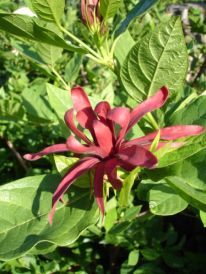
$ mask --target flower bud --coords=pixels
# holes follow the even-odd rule
[[[102,20],[102,18],[100,14],[99,7],[99,0],[81,0],[81,14],[83,22],[90,27],[97,26],[97,25],[99,26]]]

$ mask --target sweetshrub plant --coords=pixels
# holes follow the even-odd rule
[[[19,102],[19,107],[7,109],[8,100],[3,89],[0,94],[2,99],[1,108],[1,120],[6,131],[12,123],[23,128],[21,135],[28,140],[20,155],[9,142],[10,147],[25,170],[25,178],[0,185],[0,260],[5,261],[21,257],[26,254],[49,254],[59,246],[75,246],[80,236],[92,233],[101,237],[105,230],[104,243],[126,245],[134,238],[134,246],[130,247],[130,254],[128,260],[128,273],[133,273],[139,258],[139,243],[131,231],[140,230],[138,222],[148,222],[155,216],[167,216],[174,215],[189,209],[206,225],[206,178],[204,170],[206,141],[205,132],[205,93],[183,88],[188,68],[188,56],[180,18],[173,16],[165,16],[160,24],[154,24],[147,32],[132,36],[130,30],[136,19],[146,13],[150,8],[154,8],[157,1],[140,1],[128,11],[122,0],[79,1],[77,13],[73,2],[66,4],[64,0],[32,0],[26,1],[29,6],[10,12],[0,9],[0,28],[4,42],[9,44],[14,54],[23,56],[26,68],[30,63],[37,69],[32,80],[26,73],[20,74],[19,79],[26,79],[26,85],[20,85],[16,95],[10,95],[13,101]],[[44,169],[37,170],[38,164],[32,163],[29,169],[24,159],[31,161],[38,160],[47,154],[53,169],[48,171],[47,163]],[[45,140],[39,140],[39,130],[45,131]],[[151,259],[151,253],[143,250],[142,257]],[[166,263],[170,260],[165,257],[162,250],[154,259],[163,256]],[[79,23],[74,25],[70,18],[73,13]],[[44,78],[38,78],[39,73],[44,73]],[[57,157],[57,151],[65,154]]]

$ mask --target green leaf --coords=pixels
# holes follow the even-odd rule
[[[54,66],[57,60],[61,58],[63,49],[61,48],[56,47],[49,45],[47,45],[42,43],[38,43],[35,47],[39,55],[43,62],[49,65]]]
[[[37,15],[42,19],[46,21],[53,21],[57,23],[58,24],[60,23],[60,19],[62,18],[64,14],[65,0],[31,0],[33,8]]]
[[[203,211],[206,211],[206,192],[194,188],[189,185],[185,179],[176,176],[173,176],[165,178],[166,182],[184,199],[191,205],[194,207],[199,209]]]
[[[36,255],[42,255],[50,253],[54,251],[57,247],[57,246],[51,243],[47,242],[40,242],[40,243],[33,247],[29,252],[29,254]]]
[[[182,162],[175,165],[177,167],[176,169],[176,173],[174,174],[170,174],[170,176],[174,176],[173,175],[184,178],[190,186],[194,187],[194,188],[206,191],[206,180],[205,165],[206,167],[205,149],[200,152]]]
[[[116,43],[115,47],[114,54],[119,64],[122,65],[128,54],[131,49],[134,45],[135,43],[132,37],[129,32],[130,31],[125,31],[123,34],[118,37]]]
[[[54,217],[52,227],[48,222],[48,215],[51,209],[51,205],[52,195],[60,181],[60,177],[56,175],[39,176],[27,177],[17,181],[4,185],[0,187],[0,243],[0,260],[9,260],[20,257],[32,249],[36,245],[42,243],[51,243],[60,246],[67,246],[75,241],[85,229],[91,225],[96,223],[98,218],[97,207],[91,198],[89,189],[81,189],[74,186],[70,188],[68,192],[69,202],[68,204],[59,203]],[[65,195],[64,200],[66,199],[67,195]]]
[[[185,159],[199,152],[205,148],[206,148],[206,138],[204,134],[203,136],[199,136],[191,139],[193,140],[187,143],[189,144],[187,144],[177,149],[173,150],[171,150],[163,156],[164,157],[159,158],[159,155],[161,155],[161,150],[158,150],[155,154],[159,160],[158,159],[158,164],[157,168],[160,168],[175,164],[176,163]]]
[[[103,17],[105,21],[110,18],[114,16],[117,12],[119,8],[120,8],[122,4],[122,0],[100,0],[100,12]]]
[[[23,91],[22,95],[24,107],[25,107],[27,114],[31,120],[35,121],[39,121],[48,123],[52,123],[56,121],[57,121],[57,119],[50,106],[48,102],[48,98],[47,94],[44,94],[45,88],[45,83],[41,83],[43,84],[38,84],[31,87],[32,88],[27,88]],[[35,104],[32,103],[35,102]]]
[[[72,51],[84,53],[86,51],[69,43],[68,43],[61,37],[56,33],[50,29],[46,28],[43,27],[38,24],[38,20],[24,15],[8,14],[6,14],[0,13],[0,29],[16,36],[37,41],[43,43],[49,44],[58,47],[66,49],[70,51]]]
[[[58,118],[62,134],[65,138],[68,138],[69,130],[68,126],[65,124],[64,120],[64,116],[67,110],[71,108],[72,106],[71,98],[70,94],[68,90],[64,90],[47,83],[46,87],[49,100],[49,102],[51,106],[56,114]]]
[[[76,79],[78,76],[82,62],[82,55],[75,53],[73,57],[71,59],[67,64],[65,68],[65,79],[70,83],[71,83],[76,80]]]
[[[132,187],[138,174],[140,170],[140,168],[138,167],[131,172],[130,173],[126,178],[123,183],[123,185],[120,192],[119,199],[119,205],[123,207],[124,207],[128,206],[130,202],[130,198]]]
[[[206,126],[206,107],[205,109],[206,101],[206,95],[202,95],[200,96],[188,104],[183,108],[168,117],[168,124],[195,124],[199,125]]]
[[[129,253],[128,260],[128,265],[130,266],[134,266],[138,263],[139,259],[139,250],[135,250],[137,249],[133,250]]]
[[[151,248],[145,248],[141,250],[141,252],[144,258],[145,258],[150,261],[157,260],[161,255],[159,251]]]
[[[47,83],[46,87],[50,105],[51,105],[57,115],[60,120],[64,120],[64,116],[66,111],[70,108],[72,107],[72,103],[70,93],[69,95],[69,91],[61,89],[53,85]]]
[[[168,186],[163,184],[160,184],[155,186],[150,189],[149,194],[149,204],[150,210],[153,214],[158,215],[164,216],[173,215],[178,213],[184,210],[188,205],[188,203],[177,194],[175,190]]]
[[[70,167],[78,161],[78,158],[72,157],[68,157],[60,155],[54,155],[54,160],[57,170],[61,175],[62,176],[64,176]]]
[[[127,92],[137,101],[142,101],[154,94],[161,87],[165,85],[169,88],[171,94],[177,96],[182,89],[188,66],[187,50],[182,29],[181,22],[178,17],[173,17],[168,21],[163,23],[153,31],[149,33],[131,49],[121,69],[120,75],[123,84]]]
[[[60,155],[54,155],[54,160],[57,170],[61,175],[62,176],[64,176],[68,171],[79,159],[80,158],[71,157],[67,157]],[[75,181],[73,184],[81,188],[89,188],[90,186],[90,178],[89,173],[85,173],[77,179]]]
[[[117,36],[124,32],[127,28],[131,21],[135,19],[136,17],[141,15],[145,13],[147,11],[155,4],[159,1],[157,0],[141,0],[128,14],[126,18],[122,21],[118,29],[116,30],[115,35]]]
[[[200,217],[204,227],[206,227],[206,212],[200,210]]]

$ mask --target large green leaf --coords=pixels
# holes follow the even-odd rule
[[[164,184],[158,184],[151,188],[149,192],[149,204],[150,210],[153,214],[165,216],[172,215],[176,214],[184,210],[188,205],[188,203],[176,193],[177,192],[170,187]]]
[[[124,33],[117,38],[117,42],[116,42],[114,54],[120,66],[121,65],[122,65],[128,54],[131,49],[134,45],[135,43],[132,37],[129,32],[130,31],[125,31]]]
[[[124,20],[121,23],[118,29],[116,30],[115,35],[117,36],[119,35],[126,30],[131,21],[136,18],[136,17],[141,15],[147,11],[155,4],[159,1],[157,0],[141,0],[128,14]]]
[[[64,118],[65,113],[68,109],[72,107],[72,103],[70,93],[69,95],[69,91],[61,89],[53,85],[49,84],[46,85],[47,91],[47,93],[49,98],[49,102],[52,107],[60,120],[63,120]]]
[[[175,164],[178,162],[190,157],[199,152],[205,148],[206,148],[206,138],[204,134],[203,136],[199,136],[195,138],[192,139],[192,141],[188,141],[188,144],[185,145],[177,149],[173,150],[171,150],[162,157],[158,158],[161,154],[161,150],[159,150],[155,153],[159,160],[158,159],[158,164],[157,168],[161,168]]]
[[[182,107],[179,111],[175,112],[168,117],[168,123],[171,124],[196,124],[204,126],[206,126],[206,107],[205,109],[206,101],[206,97],[205,95],[201,95],[203,96],[200,96],[188,104],[183,108]]]
[[[114,16],[118,10],[121,6],[122,4],[122,0],[100,0],[100,12],[104,19],[105,20],[106,20]]]
[[[123,84],[126,90],[132,97],[138,101],[141,101],[152,95],[161,87],[165,85],[169,88],[171,94],[178,95],[179,91],[182,89],[188,66],[187,49],[185,43],[180,19],[177,17],[173,17],[163,23],[148,34],[132,48],[122,67],[120,75]]]
[[[64,13],[65,0],[31,0],[33,8],[39,17],[44,20],[49,21],[54,21],[58,24]]]
[[[184,199],[190,204],[196,208],[197,208],[203,211],[206,211],[206,192],[195,188],[189,185],[185,179],[175,176],[170,176],[172,177],[168,177],[165,179],[168,184]]]
[[[48,222],[48,214],[51,209],[51,204],[52,194],[60,181],[60,177],[56,175],[42,175],[38,176],[28,177],[5,185],[0,187],[0,243],[0,260],[8,260],[19,257],[26,253],[36,245],[40,243],[46,242],[55,244],[59,246],[65,246],[73,243],[88,226],[95,224],[98,218],[97,207],[90,195],[90,189],[82,189],[75,186],[71,187],[68,192],[69,203],[59,203],[54,217],[52,227]],[[65,195],[64,200],[67,200],[67,195]]]
[[[23,104],[26,110],[27,116],[28,114],[29,119],[38,122],[42,121],[40,122],[52,123],[57,121],[57,119],[55,115],[52,110],[51,106],[49,105],[48,98],[47,94],[45,94],[45,82],[41,82],[43,83],[37,84],[35,85],[25,89],[22,94]],[[32,103],[35,102],[35,104]]]
[[[58,47],[66,49],[70,51],[74,51],[84,53],[82,52],[86,52],[80,48],[68,43],[56,33],[50,29],[46,28],[43,27],[38,24],[38,20],[30,17],[29,16],[13,14],[6,14],[0,13],[0,29],[16,36],[37,41],[40,42],[52,45]]]
[[[58,59],[60,59],[62,55],[62,50],[64,49],[56,47],[49,45],[41,43],[38,43],[35,47],[39,55],[43,62],[44,63],[52,66],[53,67]]]

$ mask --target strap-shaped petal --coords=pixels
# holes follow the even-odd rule
[[[120,179],[117,178],[117,166],[120,166],[120,164],[118,160],[119,159],[114,158],[109,160],[108,160],[105,165],[105,173],[107,174],[109,182],[110,182],[115,189],[120,189],[122,187],[122,183]]]
[[[74,109],[78,112],[86,108],[90,108],[91,106],[90,102],[87,95],[83,89],[79,86],[76,87],[71,90],[71,94],[73,103]]]
[[[103,158],[106,157],[106,154],[101,148],[94,145],[86,146],[81,144],[74,136],[70,136],[67,140],[66,144],[67,146],[69,151],[80,154],[91,154],[99,156]]]
[[[162,87],[155,95],[151,97],[144,101],[135,108],[131,113],[129,125],[127,131],[135,125],[145,114],[153,111],[163,106],[166,101],[168,97],[169,93],[168,89],[166,87]]]
[[[39,152],[31,154],[27,154],[22,157],[25,159],[31,161],[35,161],[39,159],[45,155],[51,154],[53,153],[64,152],[68,151],[68,148],[66,144],[56,144],[45,148]]]
[[[157,159],[151,152],[144,148],[138,145],[135,145],[124,148],[121,148],[116,156],[124,162],[127,163],[135,168],[135,167],[139,166],[147,168],[154,168],[158,162]]]
[[[69,187],[75,180],[76,179],[84,173],[96,165],[99,161],[97,158],[89,157],[87,157],[77,162],[68,172],[64,177],[63,179],[57,188],[53,196],[52,203],[52,209],[48,217],[49,223],[52,224],[52,222],[56,207],[63,194],[66,192]]]
[[[120,125],[121,128],[117,138],[117,142],[116,145],[118,146],[120,144],[124,137],[126,133],[126,131],[130,121],[130,109],[125,107],[116,107],[108,112],[107,119],[108,119]]]
[[[97,119],[95,113],[92,108],[89,100],[86,93],[85,92],[81,87],[76,87],[71,90],[72,99],[74,107],[77,113],[76,118],[80,125],[84,128],[85,128],[89,129],[93,137],[96,137],[94,136],[93,125],[93,121]]]
[[[113,136],[111,131],[109,127],[104,123],[100,121],[96,120],[93,123],[94,132],[96,137],[97,142],[102,149],[103,150],[109,155],[113,148]]]
[[[174,126],[163,128],[159,130],[142,137],[134,139],[134,140],[126,142],[127,143],[130,145],[139,144],[145,144],[149,142],[152,142],[158,133],[159,131],[160,133],[160,139],[163,140],[176,140],[176,139],[185,137],[194,136],[202,134],[205,130],[202,126],[194,125],[177,125],[175,126]]]
[[[103,119],[106,120],[108,111],[111,109],[110,104],[108,102],[104,101],[101,102],[96,105],[94,112],[95,110],[95,112],[98,116],[98,117]]]
[[[92,142],[87,138],[85,134],[78,129],[75,124],[74,121],[73,109],[69,109],[71,110],[68,110],[65,114],[64,118],[67,125],[73,133],[88,144],[92,144]]]
[[[102,214],[103,217],[105,212],[104,205],[103,189],[103,185],[104,169],[104,163],[100,163],[96,165],[94,179],[94,193],[97,203]]]
[[[93,132],[93,121],[97,119],[97,117],[95,115],[93,110],[91,109],[93,108],[86,108],[78,112],[77,113],[76,118],[80,125],[84,128],[85,128],[89,129],[92,134]]]

